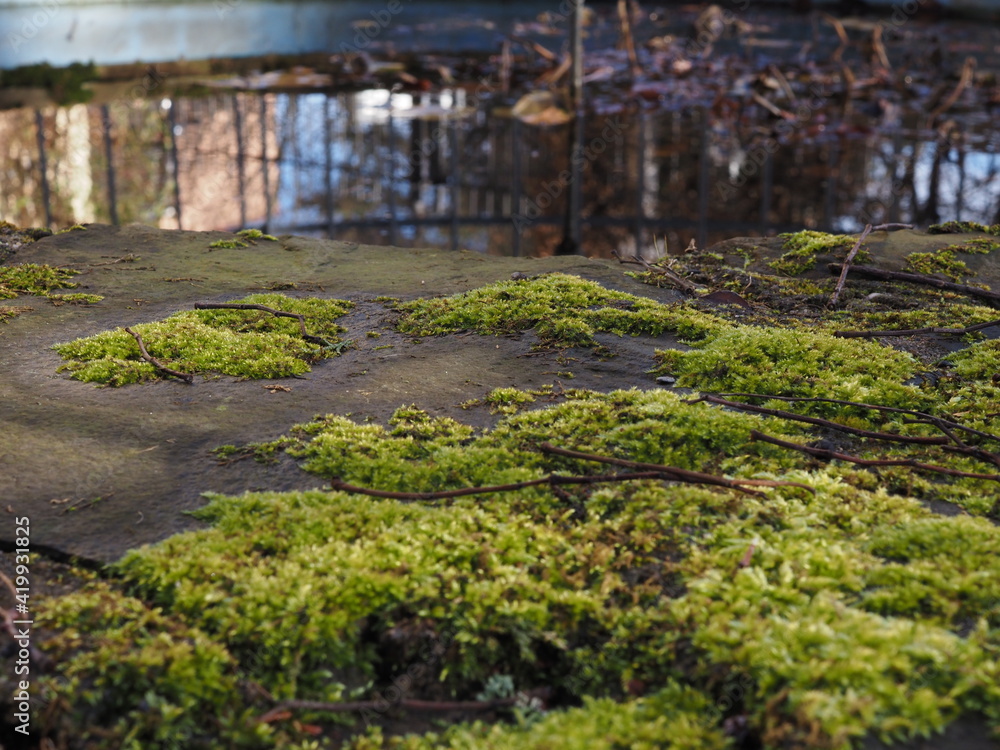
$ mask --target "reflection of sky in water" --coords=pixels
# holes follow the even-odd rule
[[[50,3],[48,8],[0,5],[0,29],[5,30],[0,45],[0,69],[44,62],[57,66],[92,60],[98,64],[115,64],[315,52],[341,52],[343,44],[353,49],[370,39],[380,42],[388,40],[409,48],[497,49],[501,36],[517,18],[531,18],[539,12],[538,6],[523,1],[486,5],[476,11],[493,19],[491,23],[477,22],[470,14],[462,18],[463,8],[452,3],[400,0],[400,12],[394,16],[385,9],[387,5],[350,0],[299,2],[258,2],[250,0],[217,0],[213,2],[100,4],[84,5]],[[354,22],[367,22],[366,36],[360,36]],[[450,23],[434,23],[448,16]]]

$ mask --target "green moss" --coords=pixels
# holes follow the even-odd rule
[[[948,246],[944,250],[955,252],[961,252],[975,254],[986,254],[1000,250],[1000,242],[984,238],[972,238],[962,243]]]
[[[995,224],[991,226],[987,226],[976,222],[965,222],[952,221],[941,224],[930,225],[927,230],[928,234],[974,233],[985,233],[1000,236],[1000,224]]]
[[[964,262],[956,258],[953,250],[946,248],[932,252],[922,253],[914,252],[906,256],[906,263],[908,270],[930,275],[940,274],[954,281],[960,281],[973,274]]]
[[[814,267],[816,262],[816,256],[820,253],[843,247],[851,247],[856,240],[849,235],[838,235],[808,230],[778,235],[784,240],[783,248],[785,252],[780,258],[769,263],[770,267],[787,276],[795,276]]]
[[[72,288],[79,286],[68,280],[80,272],[74,270],[36,264],[17,264],[9,266],[0,266],[0,299],[12,298],[22,294],[41,296],[47,296],[54,290]]]
[[[557,747],[566,750],[616,750],[624,747],[699,750],[722,750],[731,747],[729,739],[711,719],[715,707],[708,696],[668,679],[666,685],[648,697],[623,703],[608,699],[585,698],[584,706],[550,714],[531,726],[490,725],[482,722],[453,728],[443,733],[396,739],[386,745],[394,750],[427,750],[431,748],[466,748],[470,750],[544,750]],[[366,738],[346,746],[360,750],[383,746]],[[379,732],[373,741],[382,741]]]
[[[87,228],[84,226],[79,224],[75,224],[71,226],[56,233],[57,234],[63,234],[72,232],[77,231],[86,231]]]
[[[10,319],[17,316],[31,309],[29,308],[5,306],[0,305],[0,322],[6,322]]]
[[[134,749],[184,747],[197,748],[233,743],[244,747],[273,741],[277,732],[265,725],[253,726],[251,708],[245,705],[238,687],[234,661],[225,648],[196,628],[189,627],[135,599],[123,595],[98,582],[77,593],[46,602],[35,615],[59,634],[45,642],[45,651],[60,665],[59,675],[40,675],[38,690],[47,710],[39,712],[31,728],[48,736],[71,736],[89,747]]]
[[[249,246],[247,243],[239,240],[230,240],[220,239],[210,244],[208,248],[217,249],[232,249],[245,248]]]
[[[252,241],[257,240],[263,240],[277,242],[277,238],[271,235],[263,233],[260,229],[245,229],[237,232],[236,236]]]
[[[483,400],[490,405],[492,413],[514,414],[523,406],[533,402],[535,398],[532,394],[522,391],[516,388],[496,388],[487,395]]]
[[[311,362],[339,354],[345,344],[337,336],[345,329],[333,322],[351,308],[350,302],[312,298],[293,299],[279,294],[255,294],[235,302],[257,304],[304,315],[308,332],[329,342],[325,347],[302,338],[298,321],[257,310],[217,309],[179,312],[160,322],[136,325],[133,330],[140,334],[150,355],[169,367],[185,373],[218,373],[247,378],[279,378],[309,372]],[[155,367],[142,359],[136,340],[121,328],[53,347],[67,362],[59,370],[71,372],[74,379],[117,386],[163,377]]]
[[[71,294],[50,294],[46,295],[48,299],[54,303],[89,304],[95,304],[103,300],[103,296],[99,295],[80,293],[73,293]]]
[[[656,373],[678,376],[678,385],[705,391],[765,393],[774,395],[831,398],[916,408],[926,400],[916,387],[902,385],[917,372],[917,363],[911,355],[864,339],[843,339],[818,331],[739,326],[696,345],[692,351],[656,351],[659,364]],[[816,405],[816,412],[831,413],[837,411],[836,407]]]
[[[598,284],[565,274],[554,273],[525,280],[500,282],[453,297],[413,301],[398,306],[403,313],[399,326],[401,331],[414,335],[432,335],[469,330],[485,335],[499,335],[533,329],[546,345],[597,347],[593,337],[596,332],[608,332],[620,335],[659,334],[669,331],[692,341],[726,325],[721,318],[682,305],[666,306],[649,299],[606,289]]]

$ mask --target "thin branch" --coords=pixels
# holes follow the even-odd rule
[[[849,273],[867,278],[888,281],[901,281],[934,287],[940,289],[957,292],[993,302],[1000,302],[1000,293],[975,287],[942,280],[928,275],[897,271],[889,271],[874,266],[856,265],[849,268]],[[839,273],[842,269],[842,264],[832,263],[828,265],[829,273]]]
[[[739,402],[731,401],[715,396],[702,394],[699,398],[686,403],[696,403],[700,400],[745,411],[764,414],[820,426],[866,438],[886,441],[910,443],[929,445],[944,445],[950,441],[945,437],[906,436],[889,433],[875,432],[851,427],[820,418],[804,416],[796,413],[756,406]]]
[[[321,337],[312,335],[307,332],[305,324],[305,318],[304,314],[283,311],[260,304],[240,303],[194,303],[194,309],[226,309],[259,310],[269,313],[278,317],[294,318],[298,320],[302,339],[325,346],[331,346],[330,342]]]
[[[960,335],[973,332],[1000,325],[1000,319],[960,328],[932,327],[917,329],[864,330],[860,331],[833,331],[834,336],[846,338],[910,336],[916,335],[937,334]]]
[[[372,701],[330,702],[303,700],[288,700],[280,703],[257,719],[257,723],[269,723],[289,718],[291,711],[298,710],[325,713],[349,713],[367,711],[383,712],[387,705],[385,700]],[[402,699],[388,704],[392,707],[418,711],[447,712],[456,711],[488,711],[513,706],[520,700],[520,696],[482,701],[432,701],[413,699]],[[551,692],[547,687],[522,692],[524,696],[547,698]]]
[[[829,403],[866,408],[883,412],[905,414],[926,419],[927,423],[939,428],[943,426],[1000,443],[1000,436],[999,436],[973,428],[923,412],[895,407],[846,400],[816,397],[795,397],[766,394],[735,392],[712,394],[724,397],[757,398],[779,400],[789,402],[812,402]],[[955,443],[961,443],[956,438]]]
[[[582,476],[568,476],[552,474],[538,479],[502,485],[473,487],[433,492],[402,492],[381,490],[357,486],[344,482],[338,478],[334,478],[331,483],[333,489],[376,497],[406,501],[435,500],[498,492],[512,491],[528,487],[543,485],[584,484],[625,481],[640,479],[663,479],[666,472],[653,470],[637,473]]]
[[[181,379],[187,383],[192,384],[194,379],[193,375],[177,371],[166,366],[149,354],[142,339],[140,334],[128,327],[124,327],[124,331],[131,335],[136,341],[139,347],[142,358],[151,364],[163,374]]]
[[[984,479],[1000,481],[1000,475],[967,472],[949,468],[920,462],[910,459],[864,459],[860,457],[835,451],[796,444],[767,435],[756,430],[750,430],[750,440],[770,443],[785,448],[802,452],[815,457],[830,460],[840,460],[863,466],[875,467],[886,466],[904,466],[923,471],[927,471],[960,477]]]
[[[848,254],[843,265],[842,270],[834,291],[827,305],[831,309],[835,307],[842,291],[849,271],[852,263],[862,243],[871,232],[873,228],[871,224],[866,224],[865,228]]]
[[[652,265],[640,256],[625,257],[619,254],[616,250],[612,250],[611,254],[623,264],[628,264],[639,265],[649,272],[661,275],[688,292],[693,293],[697,291],[697,285],[666,269]]]
[[[724,487],[746,493],[760,496],[761,493],[747,489],[740,485],[773,487],[788,486],[800,488],[815,493],[813,488],[804,484],[777,480],[731,479],[715,475],[664,465],[634,461],[556,447],[546,441],[538,446],[544,452],[567,457],[594,461],[631,468],[653,470],[669,476],[675,481],[697,484],[705,484]]]

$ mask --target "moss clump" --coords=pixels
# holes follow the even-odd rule
[[[902,384],[917,372],[917,363],[912,356],[868,340],[838,338],[824,332],[739,326],[699,344],[691,351],[656,351],[659,364],[656,373],[678,376],[678,385],[706,391],[763,393],[772,395],[834,398],[915,409],[926,401],[917,388]],[[817,411],[830,413],[830,407],[817,407]]]
[[[908,269],[916,272],[930,275],[939,274],[957,282],[973,274],[965,263],[955,257],[955,252],[947,247],[933,252],[922,253],[914,252],[906,256],[906,265]]]
[[[70,294],[50,294],[45,296],[54,304],[62,304],[66,303],[75,304],[95,304],[105,298],[99,295],[80,293],[72,293]]]
[[[780,273],[790,276],[795,276],[814,267],[816,262],[816,256],[821,253],[843,247],[851,247],[856,240],[849,235],[838,235],[808,230],[795,233],[788,233],[779,235],[784,241],[783,248],[786,252],[778,259],[771,262],[769,266]]]
[[[37,264],[17,264],[0,268],[0,299],[7,299],[16,297],[21,294],[49,297],[52,290],[75,288],[79,285],[68,280],[74,276],[78,275],[80,271]]]
[[[245,229],[237,232],[236,236],[249,241],[262,240],[278,242],[277,238],[271,235],[263,233],[260,229]]]
[[[245,248],[249,246],[247,243],[240,240],[223,239],[210,243],[209,248],[214,249],[232,249]]]
[[[352,307],[350,302],[312,298],[295,299],[279,294],[255,294],[235,302],[257,304],[304,315],[308,332],[329,342],[325,346],[303,339],[297,320],[257,310],[222,309],[196,310],[177,313],[160,322],[135,325],[134,330],[140,334],[150,355],[169,367],[185,373],[212,372],[246,378],[279,378],[308,372],[310,362],[338,354],[345,343],[336,336],[345,329],[333,322]],[[155,379],[163,376],[153,365],[143,360],[135,339],[121,328],[53,347],[68,361],[59,370],[71,372],[74,379],[117,386]]]
[[[1000,224],[996,224],[988,226],[975,222],[967,222],[952,221],[941,224],[930,225],[927,230],[928,234],[976,233],[985,233],[1000,236]]]
[[[533,402],[535,398],[532,394],[522,391],[516,388],[496,388],[487,395],[484,400],[490,406],[493,413],[513,414],[517,412],[521,407]]]
[[[937,516],[912,498],[864,488],[864,479],[831,465],[805,470],[812,460],[750,439],[751,429],[801,440],[803,435],[775,420],[683,401],[668,391],[568,392],[564,403],[507,417],[479,436],[469,426],[404,406],[385,427],[328,415],[294,429],[284,445],[311,471],[380,490],[425,491],[504,483],[559,473],[602,473],[608,466],[548,454],[536,448],[541,441],[624,458],[807,483],[815,495],[790,486],[764,490],[765,496],[646,480],[554,491],[547,485],[483,495],[439,506],[320,491],[216,496],[196,515],[211,525],[132,552],[114,567],[135,599],[115,600],[116,618],[95,617],[74,598],[54,599],[46,612],[58,632],[57,671],[49,679],[51,721],[116,729],[131,721],[142,738],[152,725],[162,732],[146,746],[234,744],[239,731],[276,731],[251,721],[275,704],[263,701],[251,713],[230,677],[234,672],[280,700],[375,699],[406,675],[406,696],[471,699],[505,674],[518,689],[551,688],[551,712],[521,726],[460,725],[437,735],[391,739],[389,747],[725,747],[725,718],[741,716],[753,741],[763,746],[847,748],[870,734],[890,742],[937,732],[959,716],[977,714],[1000,728],[1000,608],[1000,528],[982,519]],[[289,722],[286,737],[257,737],[260,746],[289,746],[298,725]],[[133,718],[134,706],[169,705],[169,712]],[[353,744],[358,749],[382,746],[376,731]],[[179,712],[196,694],[208,709]]]
[[[986,254],[1000,250],[1000,241],[996,241],[985,238],[972,238],[962,243],[949,246],[943,249],[945,250],[975,254]]]
[[[77,231],[86,231],[87,228],[84,226],[79,224],[75,224],[65,229],[61,230],[56,234],[63,234],[72,232]]]
[[[486,335],[498,335],[534,329],[545,344],[556,346],[597,346],[593,337],[596,332],[608,332],[620,335],[659,334],[670,331],[686,339],[698,339],[727,325],[722,319],[681,305],[666,306],[649,299],[606,289],[599,284],[564,274],[554,273],[525,280],[504,281],[447,298],[418,300],[397,306],[404,313],[399,325],[401,331],[415,335],[432,335],[469,330]]]
[[[582,707],[551,713],[539,721],[528,726],[492,725],[481,722],[453,728],[443,733],[399,739],[384,745],[380,731],[346,746],[358,750],[372,750],[386,746],[398,750],[427,750],[444,747],[483,750],[547,750],[558,747],[567,750],[616,750],[623,747],[700,750],[723,750],[732,746],[730,741],[714,719],[719,710],[709,695],[667,679],[666,685],[647,697],[622,703],[608,699],[585,698]]]

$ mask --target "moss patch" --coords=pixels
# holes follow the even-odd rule
[[[666,306],[649,299],[607,289],[595,283],[564,274],[555,273],[529,279],[499,282],[467,293],[445,298],[417,300],[397,306],[403,315],[399,325],[401,331],[415,335],[434,335],[463,331],[473,331],[485,335],[500,335],[533,329],[546,344],[557,346],[597,346],[593,337],[596,332],[607,332],[624,335],[675,333],[685,339],[698,339],[725,325],[722,319],[683,305]]]
[[[350,302],[312,298],[295,299],[279,294],[255,294],[235,302],[257,304],[304,315],[307,331],[313,336],[327,340],[328,346],[303,339],[297,320],[276,316],[259,310],[217,309],[179,312],[160,322],[136,325],[133,329],[140,334],[150,355],[169,367],[185,373],[217,373],[246,378],[279,378],[309,372],[311,362],[341,353],[344,343],[337,335],[345,330],[334,321],[353,307]],[[53,347],[68,361],[59,370],[70,372],[75,379],[117,386],[156,379],[163,376],[152,364],[143,360],[135,339],[121,328]]]
[[[306,724],[251,722],[275,704],[265,698],[335,701],[382,695],[404,675],[406,697],[470,699],[502,677],[519,690],[553,690],[549,714],[518,726],[460,725],[438,735],[397,739],[392,747],[545,747],[560,736],[559,747],[726,747],[726,718],[737,715],[763,745],[843,748],[869,734],[891,741],[937,731],[959,716],[981,712],[1000,727],[1000,607],[1000,529],[982,519],[938,517],[910,497],[876,488],[852,470],[813,466],[811,459],[750,439],[754,429],[801,441],[800,426],[684,400],[664,391],[569,392],[565,402],[503,418],[495,428],[477,435],[469,426],[406,406],[384,427],[329,415],[295,428],[280,444],[314,473],[384,490],[428,491],[517,481],[556,473],[604,473],[608,466],[539,452],[539,442],[698,470],[796,480],[814,488],[775,487],[762,496],[643,480],[555,492],[546,485],[468,498],[439,506],[321,491],[215,496],[197,516],[211,525],[128,554],[115,568],[131,598],[92,593],[50,602],[45,611],[62,633],[48,647],[63,665],[45,689],[62,698],[45,713],[48,726],[75,726],[84,719],[129,734],[138,747],[164,747],[177,738],[212,737],[216,746],[255,731],[261,748],[306,739]],[[379,746],[376,731],[355,742],[357,749]],[[237,689],[236,677],[264,688],[251,693]],[[315,724],[324,714],[303,711],[297,718]],[[196,699],[210,710],[185,710]]]
[[[63,268],[57,268],[42,264],[17,264],[0,267],[0,299],[14,298],[21,294],[51,297],[54,290],[77,288],[77,284],[68,280],[79,273],[79,271]],[[87,295],[96,301],[102,298],[93,295]]]
[[[927,230],[928,234],[978,233],[985,233],[1000,236],[1000,224],[996,224],[989,226],[974,222],[967,222],[952,221],[929,226]]]
[[[856,240],[851,235],[838,235],[808,230],[778,235],[784,240],[784,246],[785,253],[778,259],[769,264],[771,268],[785,275],[794,276],[814,267],[818,254],[840,248],[851,247]]]

